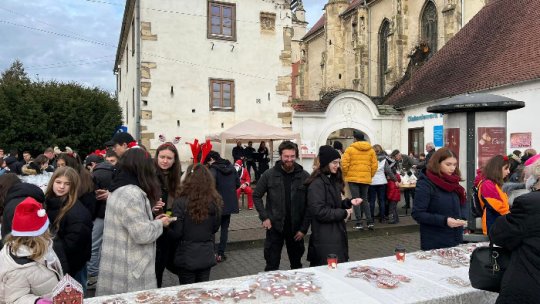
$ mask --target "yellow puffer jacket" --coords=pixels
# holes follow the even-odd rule
[[[347,148],[342,157],[342,169],[345,181],[350,182],[366,184],[371,184],[372,178],[375,174],[378,168],[378,163],[376,154],[369,142],[365,141],[357,141]]]

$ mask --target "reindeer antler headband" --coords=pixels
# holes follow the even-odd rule
[[[208,154],[212,149],[212,144],[211,144],[209,139],[207,139],[205,143],[201,145],[199,143],[198,139],[194,139],[193,143],[186,142],[186,144],[189,144],[192,152],[193,158],[193,163],[195,164],[199,163],[198,160],[198,156],[201,151],[202,151],[200,163],[203,164]]]

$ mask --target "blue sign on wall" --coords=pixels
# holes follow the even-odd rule
[[[438,125],[433,127],[433,142],[436,147],[441,147],[444,145],[443,136],[443,127],[442,125]]]

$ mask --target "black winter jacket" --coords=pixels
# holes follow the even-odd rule
[[[65,201],[58,198],[48,198],[45,202],[46,209],[51,225],[51,229],[55,235],[53,245],[54,250],[60,260],[64,273],[69,273],[72,277],[79,272],[91,257],[92,231],[93,225],[90,213],[86,207],[78,200],[74,205],[64,216],[57,231],[54,223]]]
[[[221,218],[219,210],[213,205],[211,205],[208,216],[202,223],[195,223],[187,210],[188,198],[182,197],[174,201],[173,210],[173,215],[178,219],[171,224],[169,236],[174,240],[174,244],[178,242],[178,246],[176,250],[174,262],[176,267],[190,271],[195,271],[210,268],[216,264],[214,253],[214,235],[218,230],[220,226]]]
[[[103,162],[98,164],[97,164],[92,173],[95,189],[108,189],[111,187],[113,178],[114,171],[114,167],[111,163]],[[98,200],[96,203],[96,217],[103,219],[105,215],[106,204],[106,200]]]
[[[515,199],[509,214],[498,217],[491,227],[489,234],[491,239],[495,244],[511,250],[512,254],[510,264],[506,270],[501,283],[501,289],[496,303],[538,303],[540,295],[540,192],[536,191],[519,196]]]
[[[13,218],[15,209],[22,201],[28,197],[31,197],[42,204],[45,200],[45,196],[42,190],[37,186],[32,184],[26,183],[20,183],[12,186],[7,193],[5,201],[3,218],[2,220],[1,235],[3,240],[7,234],[11,233],[12,223]]]
[[[236,190],[240,185],[240,181],[235,169],[233,165],[227,159],[221,159],[216,161],[210,166],[210,170],[214,177],[216,184],[217,190],[222,197],[224,204],[222,215],[227,215],[239,213],[238,201],[236,194]]]
[[[273,228],[280,232],[284,230],[285,219],[286,213],[284,179],[283,172],[281,168],[281,161],[277,161],[274,167],[266,171],[259,179],[253,194],[254,203],[261,221],[265,221],[266,219],[270,219]],[[305,234],[309,228],[309,217],[307,216],[306,187],[304,184],[309,175],[301,165],[295,163],[291,187],[291,214],[292,232],[300,231]],[[263,198],[266,193],[266,204],[263,203]]]
[[[311,262],[311,266],[317,266],[326,264],[328,254],[336,254],[339,262],[347,262],[349,258],[348,253],[348,240],[345,220],[347,216],[347,209],[352,207],[350,199],[342,200],[340,191],[337,186],[337,182],[325,175],[320,175],[308,186],[308,203],[311,220],[311,228],[312,232],[310,237],[307,260]]]
[[[416,187],[416,192],[413,205],[412,216],[420,225],[420,230],[421,250],[427,250],[445,248],[456,246],[463,242],[463,228],[450,228],[447,224],[448,217],[459,219],[467,219],[468,216],[466,204],[461,205],[458,195],[454,192],[448,192],[438,187],[429,180],[425,172],[421,172]]]

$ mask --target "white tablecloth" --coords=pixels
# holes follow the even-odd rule
[[[337,269],[329,269],[325,266],[303,269],[298,271],[315,273],[317,282],[323,287],[320,291],[311,295],[297,294],[293,297],[282,297],[275,299],[270,295],[260,290],[255,293],[257,299],[240,301],[240,303],[335,303],[341,304],[350,303],[386,303],[390,304],[403,303],[451,303],[462,304],[467,303],[482,304],[494,303],[498,294],[479,290],[469,287],[462,287],[448,283],[447,278],[455,275],[468,282],[468,266],[453,268],[439,264],[439,259],[423,260],[417,259],[413,253],[408,253],[404,263],[398,263],[394,256],[339,264]],[[371,266],[388,269],[394,274],[406,275],[412,279],[409,283],[401,283],[396,289],[382,289],[363,279],[346,277],[350,268],[358,265]],[[239,287],[248,287],[247,281],[256,276],[241,277],[166,288],[155,290],[161,295],[175,295],[181,289],[196,287],[204,288]],[[84,303],[101,303],[108,298],[121,297],[127,299],[129,303],[134,303],[135,293],[87,299]],[[234,303],[231,299],[227,299],[224,303]]]

